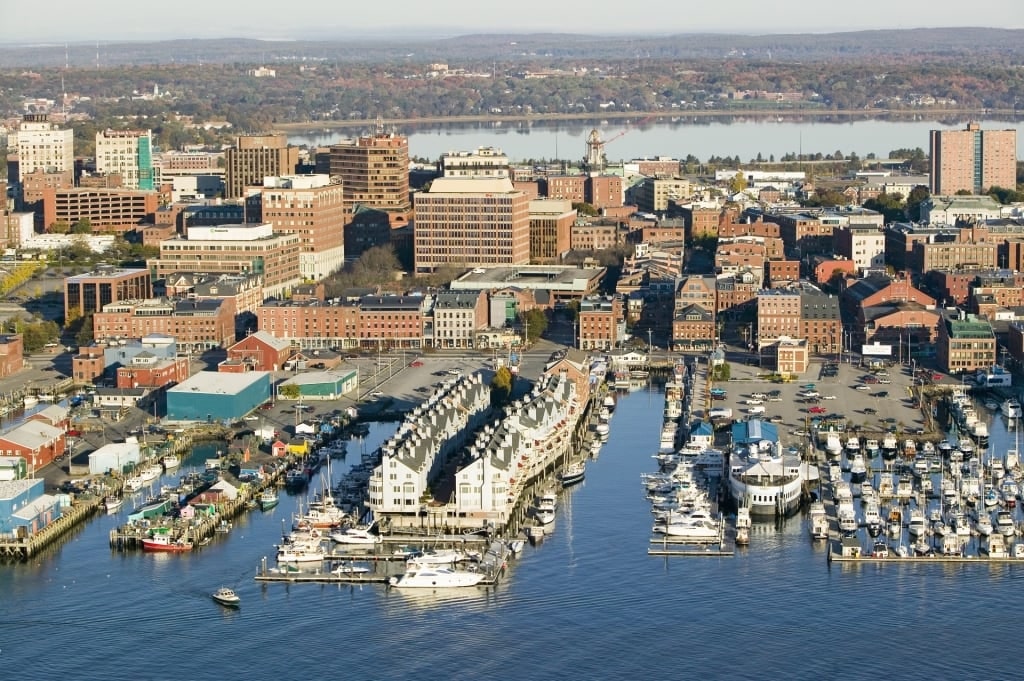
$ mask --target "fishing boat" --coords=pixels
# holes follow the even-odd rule
[[[221,587],[211,595],[212,599],[219,604],[228,607],[238,607],[240,604],[240,598],[233,590],[226,587]]]
[[[263,491],[258,498],[258,502],[261,510],[266,511],[271,509],[277,506],[279,502],[279,498],[276,489],[270,488]]]
[[[23,399],[23,404],[26,409],[34,407],[39,404],[39,398],[34,395],[26,395]]]
[[[479,584],[484,578],[483,573],[455,570],[443,567],[419,567],[414,565],[403,574],[399,576],[390,577],[389,585],[396,588],[446,588],[469,587]]]
[[[193,547],[191,542],[181,539],[174,540],[169,533],[163,532],[155,532],[150,536],[143,538],[141,542],[144,551],[157,552],[182,552],[191,551]]]
[[[165,470],[169,471],[175,469],[180,465],[181,461],[178,455],[171,453],[172,454],[167,454],[162,457],[161,461]]]
[[[107,513],[113,513],[119,510],[123,505],[124,501],[123,497],[107,496],[104,501],[104,506]]]

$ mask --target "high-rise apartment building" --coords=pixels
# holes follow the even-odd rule
[[[1016,131],[1012,129],[1000,130],[982,130],[977,123],[970,123],[965,130],[930,130],[930,161],[931,167],[930,190],[933,195],[952,195],[961,190],[980,195],[994,186],[1012,189],[1016,187]]]
[[[17,131],[15,148],[18,155],[18,172],[20,177],[39,171],[48,174],[66,174],[70,180],[74,170],[73,133],[72,129],[62,129],[50,121],[46,114],[26,114],[23,118]]]
[[[265,177],[293,175],[299,162],[299,148],[288,146],[286,135],[248,135],[236,137],[236,145],[225,152],[225,198],[237,198],[243,196],[246,187],[254,185],[262,186]]]
[[[152,137],[150,130],[115,130],[107,129],[96,133],[95,144],[96,172],[103,175],[120,174],[123,188],[131,189],[152,190],[156,188],[154,177]]]
[[[527,264],[530,260],[530,200],[524,192],[516,190],[509,179],[457,178],[436,178],[428,191],[415,193],[414,259],[416,272],[431,272],[442,266],[466,267]]]
[[[495,178],[510,177],[510,165],[508,157],[500,149],[492,147],[479,147],[475,152],[464,152],[450,151],[442,155],[439,166],[440,175],[446,177],[486,177]]]
[[[346,200],[346,214],[351,217],[356,205],[373,208],[387,212],[392,226],[397,227],[407,224],[410,210],[408,138],[400,135],[380,133],[341,142],[330,147],[330,174],[344,185]]]
[[[265,177],[261,194],[261,215],[264,222],[273,225],[274,232],[299,235],[301,241],[300,270],[304,280],[321,280],[344,266],[344,229],[345,219],[343,185],[339,182],[332,182],[328,175],[313,175]]]

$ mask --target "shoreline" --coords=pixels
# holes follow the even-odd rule
[[[613,112],[591,113],[568,113],[495,115],[491,114],[410,118],[382,118],[379,123],[383,126],[422,124],[451,124],[546,121],[577,121],[643,119],[688,118],[725,118],[729,117],[762,118],[774,117],[783,118],[829,117],[873,119],[878,118],[912,118],[954,116],[1024,116],[1023,110],[980,109],[930,109],[917,111],[884,109],[860,110],[788,109],[739,110],[708,109],[706,110]],[[275,132],[296,132],[353,128],[376,125],[375,119],[359,119],[276,123],[272,126]]]

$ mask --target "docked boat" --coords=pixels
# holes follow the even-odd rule
[[[169,533],[163,532],[155,532],[151,536],[145,537],[141,541],[143,550],[153,552],[182,552],[191,551],[193,547],[192,543],[182,539],[173,539]]]
[[[809,529],[812,539],[819,540],[827,539],[829,535],[829,523],[824,504],[819,501],[811,504],[809,512],[810,523],[809,524]]]
[[[279,548],[276,558],[279,564],[294,563],[303,563],[322,562],[327,555],[319,545],[307,544],[293,546],[283,545]]]
[[[607,408],[610,411],[614,411],[616,405],[616,401],[613,395],[609,394],[604,397],[603,403],[603,407]]]
[[[859,438],[855,436],[850,436],[847,440],[845,444],[846,449],[851,452],[855,452],[860,450],[860,442]]]
[[[852,505],[844,504],[839,506],[837,511],[838,521],[838,526],[841,532],[847,535],[851,535],[857,532],[858,526],[855,510]]]
[[[164,471],[163,466],[159,464],[152,464],[141,468],[137,471],[138,477],[142,479],[143,484],[154,481],[162,475]]]
[[[975,524],[976,529],[979,535],[986,537],[993,534],[994,530],[994,527],[989,513],[983,511],[978,514],[978,518]]]
[[[871,501],[866,505],[864,513],[864,521],[870,536],[875,537],[879,536],[884,531],[884,524],[881,516],[879,504],[875,501]]]
[[[748,508],[744,506],[738,508],[735,523],[736,532],[735,543],[742,546],[749,544],[750,538],[750,532],[752,525],[751,517]]]
[[[802,463],[797,455],[782,452],[778,443],[766,441],[762,443],[754,443],[747,447],[738,447],[730,458],[729,484],[732,495],[739,505],[748,505],[752,516],[788,516],[799,508],[803,483],[810,475],[807,465]]]
[[[831,433],[827,435],[825,447],[827,455],[833,458],[838,457],[841,453],[843,449],[843,445],[841,440],[838,435],[837,435]]]
[[[985,538],[981,543],[981,550],[985,552],[989,558],[1008,558],[1008,554],[1005,540],[1003,535],[999,533],[992,533]]]
[[[369,567],[361,565],[346,562],[340,564],[331,570],[331,574],[337,576],[349,576],[367,574],[371,571]]]
[[[372,545],[381,543],[382,539],[375,531],[376,527],[376,523],[372,523],[365,527],[350,527],[330,534],[330,539],[336,543],[342,544],[361,545]]]
[[[864,456],[859,451],[853,454],[850,466],[850,481],[856,485],[865,481],[867,476],[867,468]]]
[[[464,571],[443,567],[422,567],[411,565],[403,575],[390,577],[389,585],[396,588],[456,588],[477,586],[484,578],[484,574],[478,572]]]
[[[107,513],[113,513],[119,510],[123,506],[124,500],[122,497],[107,496],[104,501],[104,506]]]
[[[268,488],[261,493],[258,499],[258,502],[261,510],[266,511],[271,509],[277,506],[279,502],[279,497],[277,491],[272,488]]]
[[[585,477],[586,467],[584,461],[580,461],[569,464],[558,477],[562,487],[568,487],[579,483],[583,481]]]
[[[996,515],[995,529],[1001,534],[1006,537],[1010,537],[1016,534],[1016,528],[1012,513],[1008,511],[999,511]]]
[[[468,553],[464,551],[453,549],[446,550],[431,550],[420,552],[407,558],[407,563],[414,563],[419,566],[450,566],[459,563],[472,561],[480,556]]]
[[[211,595],[212,599],[219,604],[228,607],[238,607],[240,604],[240,597],[233,590],[226,587],[222,587]]]
[[[141,489],[144,484],[142,478],[138,476],[132,476],[125,478],[123,486],[126,491],[131,492],[135,492]]]
[[[1009,419],[1020,419],[1024,413],[1021,403],[1017,398],[1012,397],[1002,402],[1001,407],[1001,411],[1004,416]]]
[[[900,536],[903,528],[902,521],[902,513],[899,507],[893,506],[890,510],[888,518],[888,533],[894,536]]]
[[[654,532],[678,539],[693,541],[717,541],[721,536],[721,525],[706,510],[693,510],[695,511],[676,514],[671,514],[662,522],[656,523],[653,529]]]
[[[535,497],[532,511],[535,518],[541,525],[547,525],[554,521],[555,517],[557,500],[557,494],[552,490],[544,490]]]
[[[39,404],[39,398],[34,395],[26,395],[23,399],[23,404],[26,409],[34,407]]]
[[[595,432],[599,439],[606,441],[609,436],[610,432],[610,428],[607,422],[603,423],[598,423],[595,427]]]
[[[175,469],[180,466],[181,460],[179,456],[170,452],[162,457],[161,462],[165,470],[170,471]]]
[[[925,515],[922,510],[915,508],[910,511],[910,518],[908,524],[908,532],[910,536],[916,538],[925,535],[927,530],[927,524]]]

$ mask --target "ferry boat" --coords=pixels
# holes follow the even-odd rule
[[[782,454],[780,444],[767,441],[761,443],[755,443],[748,447],[738,447],[731,457],[729,480],[731,492],[737,503],[749,505],[751,516],[786,516],[797,510],[801,501],[802,484],[809,476],[806,465],[801,463],[798,456]]]

